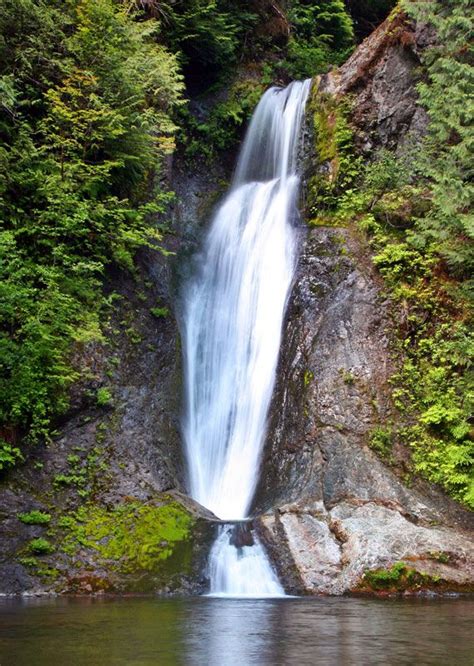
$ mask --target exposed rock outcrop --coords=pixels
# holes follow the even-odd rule
[[[300,260],[288,310],[278,374],[262,468],[262,476],[256,499],[256,512],[269,511],[257,521],[262,537],[286,587],[295,593],[338,594],[365,588],[365,570],[388,570],[401,559],[415,571],[403,579],[407,587],[420,588],[459,590],[474,590],[474,516],[428,484],[418,482],[410,489],[368,446],[371,432],[379,424],[396,417],[391,406],[389,379],[396,369],[391,351],[391,309],[382,294],[380,279],[371,266],[370,251],[361,235],[352,229],[318,227],[305,232]],[[426,27],[413,25],[401,12],[391,17],[363,43],[341,69],[322,78],[320,91],[341,97],[350,93],[352,102],[351,122],[359,150],[369,157],[375,148],[402,150],[408,138],[416,142],[426,129],[426,114],[417,103],[416,86],[419,53],[434,37]]]
[[[369,157],[375,148],[402,149],[408,139],[415,141],[425,133],[428,121],[426,112],[417,102],[416,85],[420,76],[420,54],[435,41],[435,34],[429,26],[413,22],[401,11],[395,10],[390,17],[367,38],[341,68],[323,77],[320,91],[338,95],[350,95],[353,107],[352,122],[356,130],[356,139],[359,149]]]

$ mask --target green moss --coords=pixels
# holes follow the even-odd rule
[[[131,573],[139,571],[155,571],[178,550],[183,543],[190,543],[191,529],[194,523],[192,516],[179,504],[173,501],[163,505],[147,504],[131,501],[110,510],[90,504],[84,506],[74,514],[61,520],[61,525],[67,532],[62,544],[62,550],[68,554],[73,554],[79,549],[85,548],[95,551],[98,562],[122,573]]]
[[[356,379],[356,377],[352,372],[342,369],[341,372],[342,379],[345,384],[349,386],[351,386],[355,383]]]
[[[450,559],[450,554],[446,552],[442,551],[430,551],[429,555],[430,559],[432,559],[438,562],[445,564],[449,563]]]
[[[39,577],[47,579],[51,582],[56,580],[60,575],[60,571],[53,567],[41,567],[36,570],[35,573]]]
[[[23,557],[18,560],[21,565],[26,567],[29,568],[34,568],[38,566],[39,564],[38,560],[34,557]]]
[[[353,143],[353,132],[349,122],[350,102],[346,97],[343,101],[331,95],[320,92],[316,84],[313,89],[309,103],[309,110],[312,121],[314,144],[314,150],[317,166],[309,180],[308,187],[308,203],[307,212],[313,226],[340,226],[343,222],[342,218],[333,214],[337,209],[339,195],[348,188],[360,171],[361,160],[355,154]]]
[[[304,382],[304,387],[307,388],[313,380],[314,378],[314,373],[307,369],[304,372],[303,380]]]
[[[440,576],[433,576],[417,570],[408,566],[405,562],[397,562],[389,569],[379,569],[366,571],[359,586],[360,589],[368,589],[376,591],[400,591],[412,589],[429,588],[438,586],[441,582]]]
[[[343,219],[335,215],[330,213],[325,213],[327,214],[322,214],[315,217],[311,217],[308,221],[308,224],[313,227],[341,227],[346,225]],[[313,198],[316,198],[316,192],[313,191]]]
[[[112,403],[113,397],[111,392],[109,388],[105,387],[101,387],[97,390],[96,399],[96,403],[98,407],[103,407],[108,406]]]
[[[51,554],[54,550],[54,546],[47,540],[43,538],[36,538],[29,542],[28,546],[28,550],[32,553],[39,555]]]
[[[108,473],[109,466],[107,460],[104,456],[104,449],[96,445],[84,456],[72,454],[67,457],[68,468],[63,472],[56,475],[53,479],[53,486],[56,491],[61,491],[61,489],[68,487],[74,488],[79,496],[83,499],[103,488],[108,484],[110,479]],[[99,424],[96,433],[96,440],[98,444],[104,440],[106,424]],[[77,447],[74,450],[80,451],[84,455],[84,450]]]
[[[166,318],[169,314],[169,308],[167,307],[160,307],[156,307],[150,308],[150,312],[154,317],[159,318]]]
[[[22,513],[18,515],[20,521],[25,524],[38,525],[42,525],[49,524],[51,520],[51,515],[37,510],[33,510],[27,513]]]

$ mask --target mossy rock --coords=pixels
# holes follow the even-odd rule
[[[201,550],[202,540],[205,549],[208,540],[203,532],[203,521],[197,518],[173,498],[164,496],[163,501],[141,502],[132,498],[117,507],[109,508],[88,503],[74,513],[64,517],[58,524],[65,533],[59,548],[68,564],[68,575],[67,592],[92,592],[105,591],[128,592],[149,592],[172,591],[180,586],[183,579],[199,578],[200,572],[195,570],[202,564],[202,558],[195,556]],[[212,533],[212,526],[206,525],[205,529]]]
[[[444,579],[442,575],[424,572],[410,566],[406,562],[400,561],[394,563],[391,568],[382,568],[371,570],[367,570],[353,591],[357,593],[394,594],[401,593],[416,594],[428,591],[442,593],[449,591],[456,591],[462,593],[472,593],[472,586],[460,584]]]

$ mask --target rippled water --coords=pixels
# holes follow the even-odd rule
[[[7,601],[0,603],[0,666],[109,666],[190,665],[195,666],[298,665],[327,666],[414,665],[472,666],[474,662],[474,635],[473,630],[474,600],[391,600],[325,599],[232,600],[204,598],[172,600],[136,599],[94,599]]]

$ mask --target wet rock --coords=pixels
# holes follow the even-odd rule
[[[229,540],[229,543],[237,548],[241,548],[245,546],[251,547],[255,544],[250,523],[236,523],[232,529],[231,536]]]
[[[362,240],[346,229],[317,228],[310,230],[304,244],[296,279],[290,301],[256,505],[257,510],[269,512],[257,521],[257,528],[288,591],[300,594],[342,594],[357,588],[366,570],[390,568],[398,560],[406,561],[416,570],[442,580],[445,589],[471,589],[474,583],[473,515],[428,484],[419,483],[410,489],[367,447],[371,429],[392,414],[388,380],[394,370],[390,355],[390,322],[386,302],[381,298],[378,277],[372,272]],[[449,554],[449,563],[438,561],[429,553]]]

